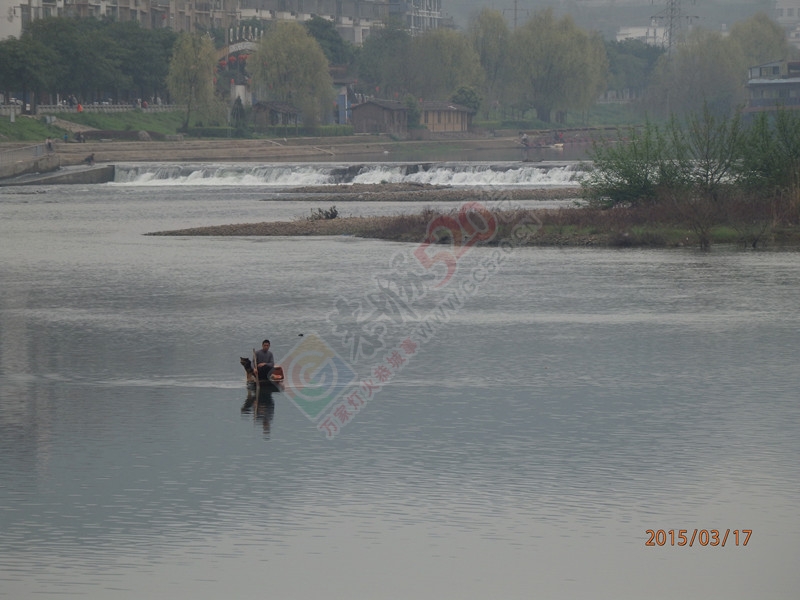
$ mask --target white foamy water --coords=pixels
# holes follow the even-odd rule
[[[324,185],[334,183],[330,169],[323,166],[255,165],[195,164],[121,164],[116,166],[116,179],[112,185],[149,186],[272,186],[283,188],[313,185]]]
[[[314,163],[298,165],[276,164],[167,164],[163,163],[143,164],[117,164],[115,185],[138,186],[269,186],[283,189],[307,186],[394,183],[411,183],[463,187],[487,186],[518,187],[577,186],[583,173],[580,163],[402,163],[346,164]]]

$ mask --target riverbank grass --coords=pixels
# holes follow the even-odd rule
[[[0,142],[29,142],[36,143],[44,141],[47,137],[57,139],[62,137],[66,130],[46,123],[42,120],[22,115],[16,115],[13,122],[8,116],[4,116],[0,117]]]
[[[152,112],[138,109],[111,113],[95,112],[71,113],[56,116],[62,119],[95,129],[107,131],[136,131],[143,130],[168,135],[176,133],[183,123],[184,113],[180,111],[164,111]]]

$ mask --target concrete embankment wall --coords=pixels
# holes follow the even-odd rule
[[[113,165],[104,165],[72,171],[57,172],[45,175],[41,179],[38,183],[55,184],[86,184],[105,183],[114,181],[115,173],[115,166]]]
[[[49,172],[37,172],[20,175],[0,180],[0,187],[32,185],[82,184],[88,184],[105,183],[113,181],[115,176],[115,165],[101,165],[92,167],[65,169],[61,169]]]
[[[60,157],[57,153],[46,150],[43,145],[26,146],[3,151],[0,155],[0,178],[14,177],[30,173],[38,173],[52,171],[58,169],[60,165]]]

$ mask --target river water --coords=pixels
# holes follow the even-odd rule
[[[198,238],[145,236],[148,232],[185,227],[303,217],[326,203],[293,201],[260,174],[207,165],[186,175],[161,164],[109,185],[5,188],[0,197],[0,597],[213,599],[264,596],[291,599],[678,598],[796,598],[800,584],[800,411],[796,349],[800,340],[800,261],[796,252],[570,249],[474,246],[456,257],[450,280],[435,248],[350,238]],[[290,377],[286,388],[249,398],[239,357],[249,357],[265,336]],[[338,206],[343,214],[398,214],[428,205],[356,203]],[[326,363],[326,374],[295,388],[295,367],[315,351]],[[296,183],[320,176],[320,168],[297,165]],[[562,173],[538,174],[537,184],[563,185]],[[319,390],[331,404],[307,399]]]

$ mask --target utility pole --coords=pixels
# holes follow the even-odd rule
[[[513,9],[504,9],[503,11],[504,15],[508,10],[513,10],[513,20],[512,18],[513,29],[517,29],[518,20],[519,6],[519,0],[514,0],[514,5]],[[527,10],[523,11],[527,14],[528,12]]]
[[[682,0],[667,0],[665,9],[650,18],[654,21],[664,23],[665,32],[662,44],[666,49],[668,55],[671,55],[673,50],[680,41],[683,30],[684,22],[688,28],[694,18],[696,19],[700,17],[688,15],[683,11]],[[686,0],[692,4],[695,4],[695,0]],[[655,4],[656,0],[651,0]]]

